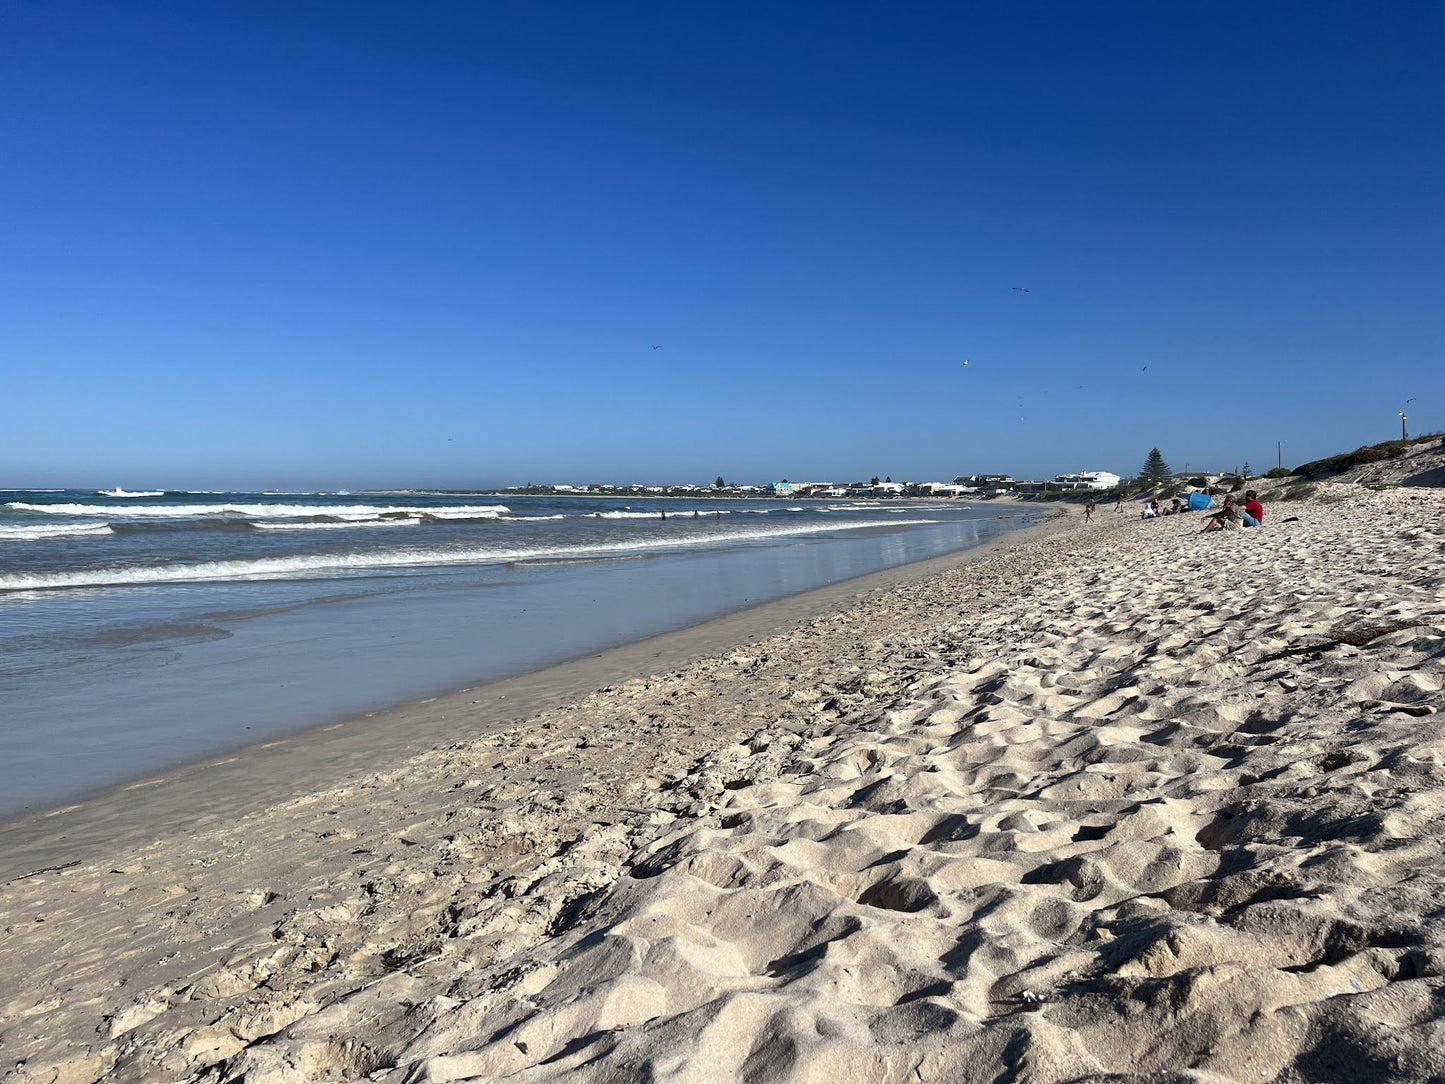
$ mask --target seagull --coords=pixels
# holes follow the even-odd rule
[[[1030,293],[1032,291],[1028,288],[1019,286],[1015,286],[1011,288],[1018,292]]]
[[[1412,403],[1412,402],[1416,401],[1416,399],[1412,397],[1412,398],[1406,400],[1406,404]],[[967,364],[966,361],[965,364]]]
[[[966,368],[969,364],[969,359],[964,359],[963,364]]]
[[[1147,371],[1147,365],[1146,365],[1141,368],[1141,372],[1143,371]]]
[[[661,346],[657,345],[652,345],[652,347],[651,347],[654,351],[662,348]]]

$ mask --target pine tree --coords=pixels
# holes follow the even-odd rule
[[[1253,477],[1253,474],[1251,466],[1247,460],[1242,469],[1242,477],[1247,480]]]
[[[1155,446],[1149,454],[1140,473],[1140,479],[1147,482],[1155,483],[1167,481],[1171,478],[1173,473],[1165,461],[1159,449]]]
[[[715,478],[714,487],[720,489],[725,488],[726,483],[723,476],[721,474]]]

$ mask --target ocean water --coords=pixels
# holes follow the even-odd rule
[[[972,545],[1029,521],[1010,506],[967,503],[489,496],[422,493],[159,493],[110,497],[94,491],[0,491],[0,816],[49,805],[156,769],[358,712],[534,669],[687,625],[762,601]]]

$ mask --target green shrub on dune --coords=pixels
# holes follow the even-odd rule
[[[1440,440],[1443,434],[1436,432],[1402,440],[1393,440],[1360,447],[1353,452],[1336,455],[1307,463],[1295,468],[1293,474],[1306,478],[1318,478],[1336,474],[1383,460],[1397,458],[1418,445]]]

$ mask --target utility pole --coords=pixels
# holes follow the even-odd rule
[[[1406,413],[1402,411],[1398,413],[1401,420],[1402,434],[1402,441],[1408,440],[1406,425],[1407,417]]]
[[[1281,441],[1277,441],[1277,469],[1282,470],[1282,444],[1285,442]]]

